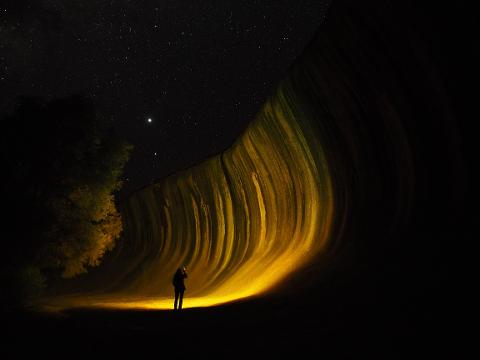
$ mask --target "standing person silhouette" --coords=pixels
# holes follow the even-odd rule
[[[183,296],[186,289],[184,282],[184,279],[187,278],[186,268],[184,265],[182,268],[178,268],[176,272],[173,277],[172,283],[173,283],[175,293],[174,308],[175,310],[179,309],[180,311],[182,308],[183,300]]]

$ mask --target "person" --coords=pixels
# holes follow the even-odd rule
[[[184,279],[188,277],[187,276],[186,268],[184,265],[182,268],[178,268],[176,272],[173,277],[172,283],[173,283],[175,293],[174,308],[175,310],[179,309],[180,310],[182,309],[183,299],[184,293],[186,289],[184,282]]]

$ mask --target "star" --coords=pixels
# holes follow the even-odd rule
[[[127,193],[148,183],[152,173],[157,178],[169,175],[186,164],[194,163],[228,147],[250,121],[277,82],[283,77],[283,70],[289,67],[295,57],[301,54],[306,43],[296,40],[310,37],[322,21],[321,12],[328,0],[298,2],[294,0],[253,2],[248,8],[239,2],[219,2],[215,6],[202,2],[189,1],[183,2],[148,1],[146,6],[140,8],[113,1],[105,8],[95,2],[86,2],[81,11],[71,2],[59,8],[56,4],[60,1],[41,1],[39,6],[21,6],[32,1],[5,2],[0,0],[0,26],[10,29],[7,38],[0,39],[0,48],[6,40],[9,51],[0,51],[0,84],[13,87],[6,96],[0,96],[0,110],[15,102],[15,97],[27,94],[40,97],[50,93],[53,98],[63,97],[82,89],[99,104],[99,111],[113,117],[120,136],[129,140],[136,148],[125,171],[132,184],[122,189]],[[141,159],[153,156],[151,149],[157,149],[156,159],[162,158],[162,168],[154,172]],[[218,143],[212,145],[207,139],[215,137]],[[196,146],[190,141],[192,136],[199,140]],[[222,119],[237,119],[231,125]],[[259,101],[253,101],[251,95],[254,91]],[[137,18],[144,22],[140,27]],[[50,42],[41,40],[52,37]],[[18,48],[8,44],[18,44]]]

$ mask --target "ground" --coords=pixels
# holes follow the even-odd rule
[[[401,309],[388,309],[371,304],[352,304],[342,301],[334,303],[327,300],[323,303],[316,297],[299,299],[296,305],[292,298],[268,298],[216,307],[184,309],[180,312],[166,310],[156,311],[108,310],[76,309],[54,314],[31,311],[13,312],[9,313],[5,324],[8,329],[1,352],[7,355],[3,359],[20,357],[31,352],[53,358],[96,356],[131,356],[138,359],[150,356],[181,358],[196,356],[220,358],[271,358],[284,355],[295,358],[305,355],[324,357],[331,359],[368,358],[389,359],[417,357],[429,358],[436,353],[445,355],[456,349],[449,348],[438,335],[442,330],[441,324],[431,320],[428,313],[417,314],[416,321],[412,321],[412,314],[407,314]]]

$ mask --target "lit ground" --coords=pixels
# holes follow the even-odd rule
[[[67,296],[45,299],[39,304],[39,308],[48,312],[55,312],[81,308],[86,309],[125,310],[173,310],[174,298],[169,298],[147,297],[137,298],[117,296],[103,296],[97,295],[93,296],[77,295]],[[189,297],[185,296],[183,302],[183,309],[210,307],[226,304],[232,302],[231,298],[227,297]]]

